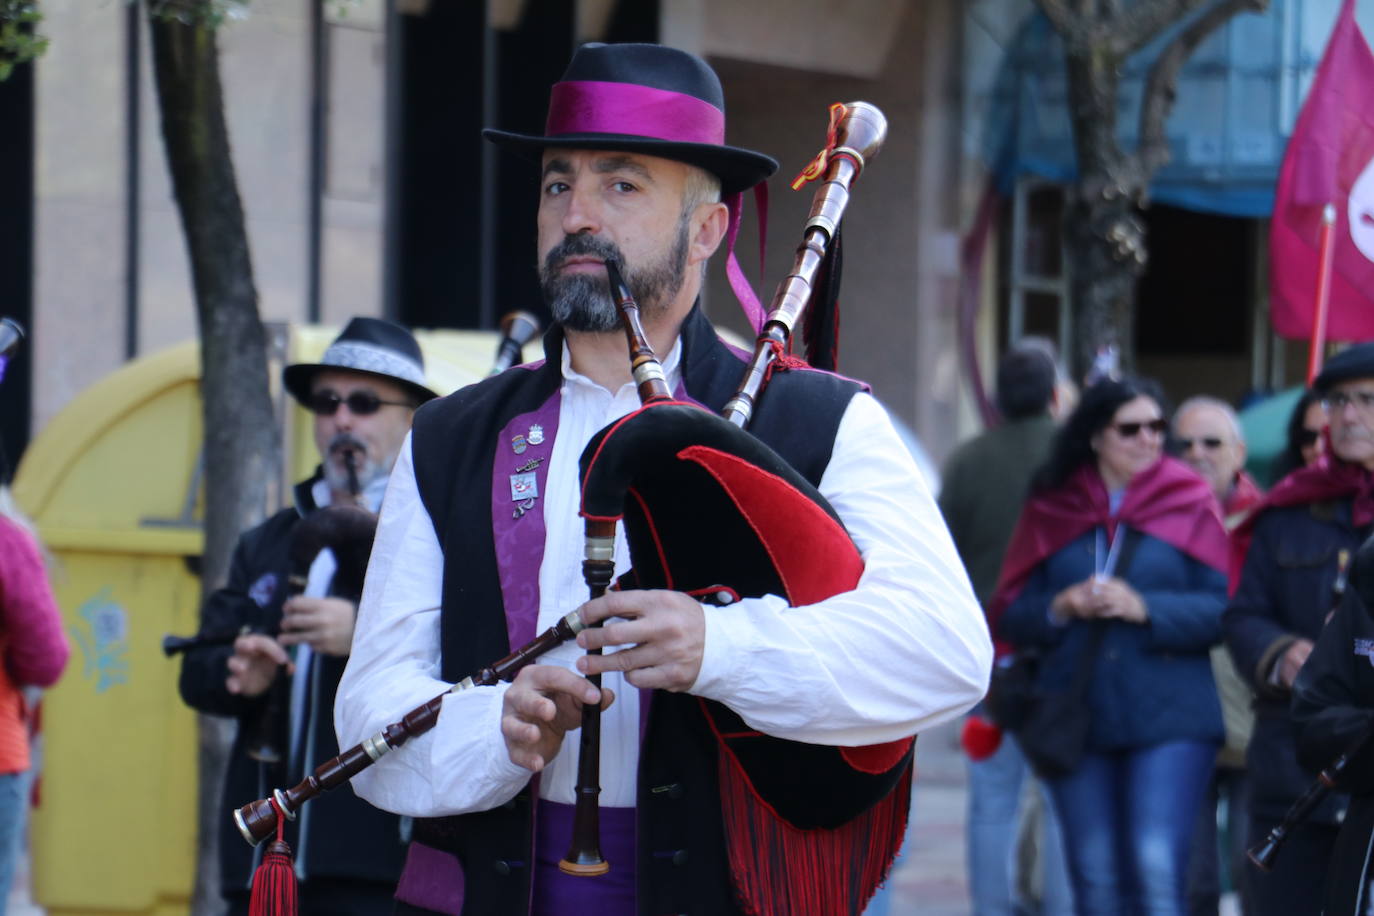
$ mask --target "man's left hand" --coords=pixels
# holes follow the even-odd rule
[[[298,596],[287,601],[283,606],[282,631],[278,641],[283,645],[309,644],[314,651],[333,656],[347,656],[350,652],[356,616],[356,606],[347,600],[336,598],[313,598]]]
[[[593,624],[613,618],[622,618],[582,632],[577,637],[578,645],[586,649],[621,646],[631,646],[605,656],[585,656],[577,660],[578,670],[586,676],[615,670],[626,672],[626,679],[632,686],[684,692],[695,683],[701,667],[705,635],[705,619],[701,604],[683,593],[663,590],[632,590],[623,592],[612,592],[582,606],[579,611],[584,622]]]

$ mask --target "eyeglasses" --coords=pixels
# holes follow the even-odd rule
[[[1144,429],[1161,436],[1167,429],[1167,423],[1162,417],[1151,421],[1143,422],[1124,422],[1111,425],[1122,438],[1132,438],[1136,436]]]
[[[384,405],[412,407],[411,403],[403,401],[393,401],[383,400],[370,391],[354,391],[345,398],[330,390],[322,390],[311,394],[306,404],[307,408],[313,413],[320,416],[333,416],[341,404],[346,404],[351,414],[359,416],[367,416],[375,413]]]
[[[1321,430],[1315,429],[1304,428],[1297,434],[1297,441],[1300,447],[1310,447],[1316,444],[1319,439],[1321,434]]]
[[[1329,411],[1338,411],[1349,405],[1354,404],[1361,410],[1374,412],[1374,392],[1366,391],[1357,391],[1349,392],[1337,391],[1325,396],[1323,403]]]
[[[1224,444],[1223,440],[1217,437],[1203,437],[1199,438],[1179,438],[1178,444],[1181,451],[1186,452],[1190,450],[1194,444],[1199,444],[1208,450],[1216,450],[1221,448]]]

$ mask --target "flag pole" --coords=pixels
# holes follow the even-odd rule
[[[1307,383],[1309,388],[1321,368],[1323,360],[1322,355],[1326,340],[1328,311],[1333,254],[1333,241],[1336,210],[1330,202],[1323,209],[1320,242],[1320,257],[1314,309],[1314,321],[1309,353]]]

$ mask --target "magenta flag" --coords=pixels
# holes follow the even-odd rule
[[[1270,237],[1271,318],[1276,332],[1289,339],[1310,339],[1320,259],[1321,215],[1326,203],[1335,205],[1334,248],[1327,337],[1335,341],[1374,341],[1374,56],[1354,17],[1354,0],[1344,0],[1337,22],[1286,149],[1279,177]]]

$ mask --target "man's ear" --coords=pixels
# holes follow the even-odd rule
[[[717,202],[699,204],[691,218],[690,242],[688,254],[688,265],[697,265],[709,259],[719,247],[724,238],[728,225],[728,210],[724,203]]]

